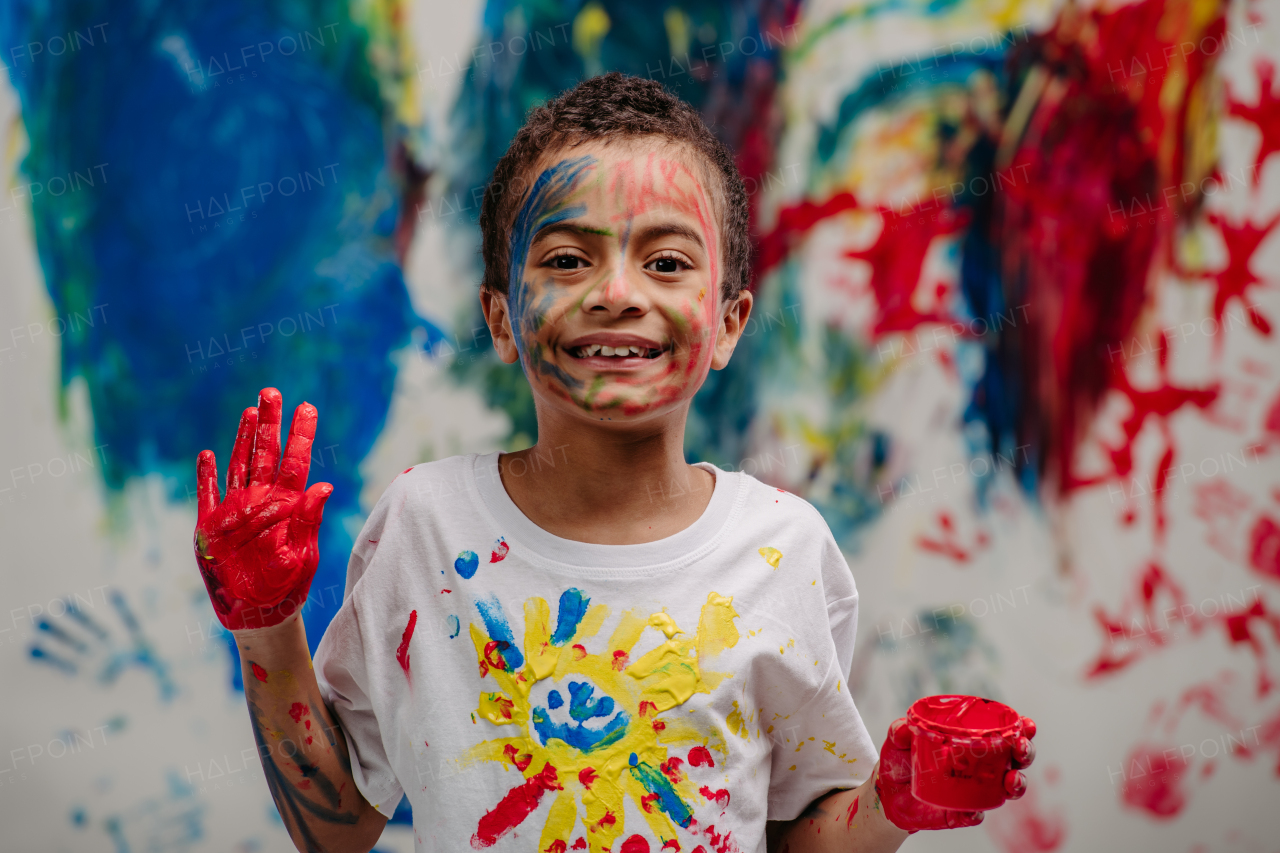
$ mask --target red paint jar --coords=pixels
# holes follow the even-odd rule
[[[912,795],[923,802],[942,808],[970,811],[998,808],[1008,797],[1004,785],[1005,774],[1011,769],[1011,739],[1023,734],[1022,718],[1015,710],[1001,703],[973,696],[942,695],[922,698],[909,707],[907,718],[913,737],[911,749],[912,773]]]

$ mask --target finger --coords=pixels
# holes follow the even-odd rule
[[[264,388],[259,393],[258,421],[250,471],[249,484],[254,485],[269,485],[274,482],[279,459],[282,400],[280,392],[274,388]]]
[[[975,826],[982,823],[986,813],[981,811],[969,812],[947,810],[947,822],[948,828],[959,828]]]
[[[1004,779],[1004,787],[1010,799],[1018,799],[1025,793],[1027,785],[1025,775],[1016,770],[1010,770],[1006,772]]]
[[[298,553],[315,545],[318,529],[323,517],[323,510],[325,503],[334,490],[330,483],[316,483],[307,490],[290,520],[288,537],[290,548]]]
[[[243,488],[247,485],[248,462],[252,451],[259,412],[256,407],[249,407],[244,410],[240,421],[227,475],[227,492]]]
[[[217,481],[217,467],[215,455],[212,450],[204,450],[199,454],[197,462],[197,502],[198,524],[203,522],[206,516],[215,510],[221,498]]]
[[[1021,724],[1024,736],[1028,738],[1034,738],[1037,731],[1036,723],[1030,718],[1025,716],[1021,718]]]
[[[910,749],[913,736],[913,732],[907,722],[906,718],[900,718],[891,723],[887,738],[896,749]]]
[[[311,448],[313,443],[317,420],[317,410],[305,401],[297,407],[294,412],[290,431],[277,482],[278,487],[292,491],[301,491],[305,489],[309,470]]]
[[[1030,766],[1034,760],[1036,752],[1035,744],[1026,737],[1019,737],[1014,740],[1012,744],[1012,763],[1015,768],[1024,768]]]

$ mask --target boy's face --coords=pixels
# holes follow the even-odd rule
[[[633,141],[627,145],[593,143],[551,154],[535,171],[532,188],[518,213],[509,238],[511,263],[507,297],[482,291],[482,302],[498,353],[509,364],[518,358],[540,404],[596,421],[637,422],[685,408],[710,371],[726,365],[751,309],[749,292],[727,305],[720,294],[721,259],[719,232],[709,193],[689,155],[673,145],[653,146]]]

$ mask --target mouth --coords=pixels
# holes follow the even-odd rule
[[[663,354],[666,348],[641,345],[624,345],[612,346],[597,344],[588,344],[567,349],[570,355],[578,359],[596,358],[617,359],[655,359]]]

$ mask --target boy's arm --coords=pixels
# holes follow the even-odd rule
[[[318,531],[332,486],[323,482],[306,488],[317,410],[305,402],[296,408],[282,461],[280,450],[282,399],[278,389],[263,388],[257,406],[243,411],[227,474],[225,499],[219,490],[216,460],[211,450],[202,451],[197,462],[197,524],[194,536],[195,558],[219,621],[236,637],[251,722],[266,779],[284,823],[296,847],[303,851],[369,851],[378,839],[387,819],[369,805],[355,786],[345,738],[333,713],[325,704],[313,670],[300,611],[319,563]]]
[[[790,821],[769,821],[766,826],[767,850],[771,853],[890,853],[897,850],[910,833],[889,822],[882,810],[875,787],[878,764],[868,781],[853,789],[835,789],[813,801],[800,816]]]
[[[365,800],[354,782],[346,741],[337,718],[323,700],[311,662],[302,619],[297,614],[276,627],[233,631],[240,654],[246,698],[255,739],[268,785],[290,837],[299,851],[349,851],[367,853],[377,842],[388,819]]]

